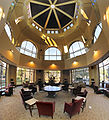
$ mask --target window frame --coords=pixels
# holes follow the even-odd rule
[[[58,48],[54,47],[50,47],[46,49],[44,55],[44,60],[62,60],[62,57],[61,52]],[[53,56],[50,52],[50,49],[53,49],[51,48],[55,48],[56,52],[55,50],[56,54],[54,55]],[[47,50],[49,54],[46,54]],[[56,59],[51,59],[53,57]],[[48,59],[45,58],[49,57],[48,58]],[[59,55],[58,53],[59,51]],[[59,57],[60,57],[60,58],[59,59]]]
[[[24,41],[23,41],[20,47],[20,51],[19,49],[20,53],[21,53],[31,57],[36,58],[37,58],[37,49],[35,45],[30,41],[26,41],[28,40]],[[31,43],[32,47],[32,49],[30,51],[27,47],[26,49],[28,43]],[[22,46],[22,44],[25,42],[26,42],[25,45],[26,46]],[[34,49],[35,47],[36,51],[35,53]],[[21,52],[22,51],[24,52]],[[28,54],[27,55],[27,53],[28,53]],[[29,54],[30,54],[30,55],[29,56]],[[33,56],[34,56],[35,57],[33,57]]]

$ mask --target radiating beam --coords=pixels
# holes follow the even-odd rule
[[[56,9],[63,14],[73,20],[73,17],[67,13],[60,9],[56,7],[54,8]]]
[[[50,9],[50,7],[49,7],[45,9],[34,16],[32,18],[34,19],[41,15],[42,14]]]
[[[57,0],[55,0],[53,4],[56,4]]]
[[[37,1],[29,1],[32,3],[45,6],[51,6],[48,4]]]
[[[61,28],[61,25],[59,20],[55,9],[53,9],[54,14],[56,18],[59,28]]]
[[[49,1],[49,2],[52,6],[52,1],[50,0]]]
[[[74,0],[72,1],[66,2],[57,4],[54,6],[61,6],[70,4],[78,2],[76,1],[78,0]]]
[[[48,16],[46,20],[46,22],[44,28],[46,28],[51,15],[52,11],[52,9],[50,9]]]

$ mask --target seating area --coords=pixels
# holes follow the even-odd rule
[[[39,117],[38,109],[35,103],[33,110],[32,108],[32,116],[31,118],[30,112],[27,105],[27,110],[25,109],[23,103],[22,105],[22,100],[20,95],[19,92],[21,89],[21,87],[17,87],[13,95],[14,96],[8,97],[2,96],[0,99],[1,100],[0,105],[0,107],[4,107],[2,109],[3,111],[0,110],[1,120],[2,118],[6,119],[19,120],[29,120],[27,119],[34,120],[34,119],[41,120],[52,120],[52,117],[47,115],[42,115]],[[76,120],[74,119],[82,120],[86,119],[87,120],[97,120],[95,119],[103,120],[107,120],[109,116],[106,111],[108,111],[109,110],[108,107],[106,107],[109,103],[109,101],[107,97],[105,97],[102,93],[100,96],[96,94],[94,94],[92,88],[86,88],[87,92],[88,90],[87,101],[86,106],[83,112],[81,107],[80,112],[81,113],[72,115],[71,120]],[[70,117],[68,113],[67,112],[63,113],[64,112],[64,108],[65,102],[70,103],[72,103],[72,96],[69,90],[69,92],[60,91],[57,97],[55,98],[50,98],[46,97],[46,93],[44,92],[37,92],[37,94],[34,94],[34,98],[38,100],[38,101],[45,102],[52,102],[52,104],[55,100],[55,111],[53,115],[53,120],[65,120],[69,119],[70,120]],[[91,109],[89,108],[90,106],[92,107]],[[10,100],[10,103],[7,102]],[[97,104],[94,103],[97,101]],[[9,112],[10,110],[10,114],[8,114]],[[7,116],[4,115],[7,114]],[[106,114],[105,115],[105,116],[102,115]],[[9,106],[7,105],[10,104]],[[5,114],[4,112],[5,109]],[[83,90],[84,92],[84,89]],[[10,107],[11,106],[13,107]]]
[[[0,120],[70,120],[109,120],[109,115],[108,113],[109,109],[109,41],[109,0],[0,0]]]

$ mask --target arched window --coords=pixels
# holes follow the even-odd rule
[[[5,24],[5,27],[4,27],[7,34],[10,40],[11,41],[12,41],[12,37],[11,30],[8,24]]]
[[[79,41],[76,42],[75,42],[70,46],[69,50],[70,58],[74,57],[79,56],[86,53],[87,50],[84,45],[83,42]]]
[[[61,60],[61,54],[60,50],[54,47],[52,47],[48,48],[45,52],[45,60]]]
[[[34,58],[36,58],[36,47],[33,45],[34,44],[28,41],[23,41],[21,45],[20,52],[20,53],[30,56]]]
[[[102,30],[102,23],[100,22],[96,27],[94,31],[93,38],[93,45],[95,43],[99,36]]]

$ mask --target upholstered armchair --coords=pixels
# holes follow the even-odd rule
[[[53,119],[53,115],[55,111],[55,102],[44,102],[40,101],[36,102],[36,103],[39,115],[40,118],[40,115],[44,115],[51,116]]]
[[[77,96],[86,97],[88,93],[88,92],[85,88],[84,92],[81,92],[77,94]]]
[[[72,103],[67,103],[65,102],[64,108],[64,112],[67,112],[69,114],[70,118],[73,117],[71,116],[77,113],[79,114],[80,113],[80,109],[82,105],[83,101],[83,99],[79,99],[81,100],[74,100],[74,102]]]
[[[104,90],[99,89],[98,86],[93,86],[94,92],[94,93],[99,94],[103,94],[104,92]]]

